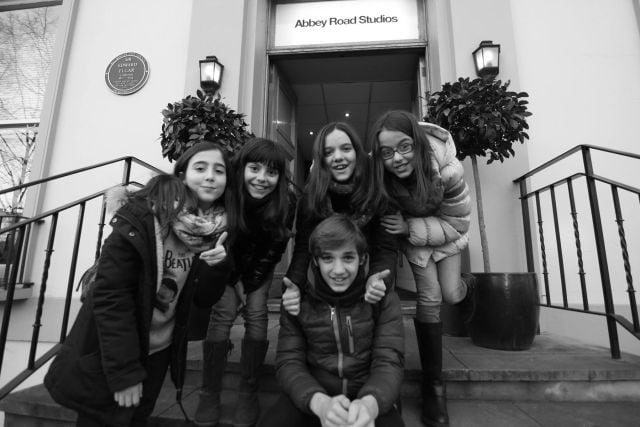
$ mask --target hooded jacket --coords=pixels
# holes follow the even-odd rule
[[[277,378],[284,391],[301,411],[310,413],[309,403],[313,395],[318,392],[333,396],[344,394],[350,399],[360,398],[370,394],[377,400],[380,415],[388,412],[398,400],[404,369],[404,329],[399,299],[395,291],[389,290],[381,301],[375,306],[364,302],[364,279],[361,273],[358,279],[363,283],[351,285],[361,288],[356,302],[344,303],[338,300],[334,305],[319,297],[311,285],[302,297],[299,316],[292,316],[281,307],[280,326],[276,358],[276,372]],[[316,282],[322,279],[316,273]]]
[[[158,280],[163,271],[162,244],[154,216],[144,201],[132,200],[119,209],[110,223],[113,229],[103,246],[94,284],[87,296],[68,335],[45,377],[44,382],[53,399],[62,405],[116,424],[123,412],[113,400],[113,393],[143,381],[146,377],[145,364],[148,356],[150,328]],[[212,302],[224,291],[224,282],[214,282],[215,270],[195,256],[177,304],[171,350],[170,372],[180,401],[186,363],[186,335],[190,304],[197,289]]]

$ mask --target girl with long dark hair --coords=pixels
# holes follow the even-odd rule
[[[230,330],[240,312],[245,320],[245,331],[241,349],[241,377],[234,419],[234,426],[251,426],[257,422],[260,412],[260,406],[257,398],[258,376],[268,347],[267,334],[267,302],[273,271],[285,249],[291,234],[296,201],[288,180],[286,154],[279,145],[268,139],[256,138],[247,142],[237,153],[233,163],[233,173],[229,189],[229,203],[237,214],[228,217],[230,229],[234,231],[230,236],[229,244],[233,267],[224,293],[219,301],[213,307],[206,337],[203,343],[204,364],[203,375],[203,387],[194,421],[198,425],[216,425],[220,417],[220,395],[227,354],[230,349]]]

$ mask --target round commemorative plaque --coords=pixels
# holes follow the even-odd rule
[[[129,95],[134,93],[141,89],[146,83],[149,75],[149,68],[146,59],[140,54],[133,52],[128,52],[120,55],[113,59],[108,66],[105,72],[105,80],[107,85],[112,92],[118,95]]]

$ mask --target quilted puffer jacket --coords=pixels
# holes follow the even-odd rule
[[[454,142],[450,134],[445,130],[435,125],[427,123],[420,123],[422,127],[434,127],[432,131],[427,133],[427,138],[431,146],[433,154],[432,163],[436,174],[440,175],[444,189],[444,198],[436,214],[432,216],[419,218],[406,218],[409,230],[409,234],[402,243],[405,254],[409,262],[420,266],[425,267],[430,257],[437,261],[460,252],[468,245],[468,235],[471,211],[471,201],[469,189],[464,179],[464,170],[461,163],[456,157],[456,150]],[[442,139],[431,134],[443,135]]]
[[[300,410],[310,414],[309,403],[315,392],[323,392],[330,396],[344,394],[350,399],[360,398],[370,394],[377,400],[380,414],[388,412],[398,399],[403,376],[404,354],[403,324],[399,299],[395,291],[389,290],[377,306],[367,303],[361,298],[354,304],[347,306],[338,305],[332,306],[318,297],[311,286],[302,298],[300,314],[295,318],[282,309],[276,359],[277,378],[284,391]]]

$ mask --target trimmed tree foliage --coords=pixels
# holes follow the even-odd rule
[[[166,109],[162,110],[163,120],[161,137],[162,155],[172,161],[176,161],[185,150],[202,141],[220,142],[232,155],[249,139],[255,135],[245,129],[248,125],[244,120],[244,115],[236,112],[223,103],[218,96],[205,95],[198,89],[196,98],[190,95],[178,102],[168,104]]]
[[[499,80],[478,78],[474,80],[467,78],[459,78],[456,82],[443,84],[441,91],[427,94],[428,99],[426,121],[439,125],[450,132],[456,145],[459,160],[471,156],[472,162],[484,265],[485,272],[490,272],[490,262],[485,228],[480,181],[477,164],[477,156],[488,157],[487,164],[497,160],[501,162],[515,154],[512,145],[517,141],[524,143],[529,137],[526,131],[529,127],[525,119],[532,114],[527,109],[527,93],[508,91],[509,81],[503,83]]]

